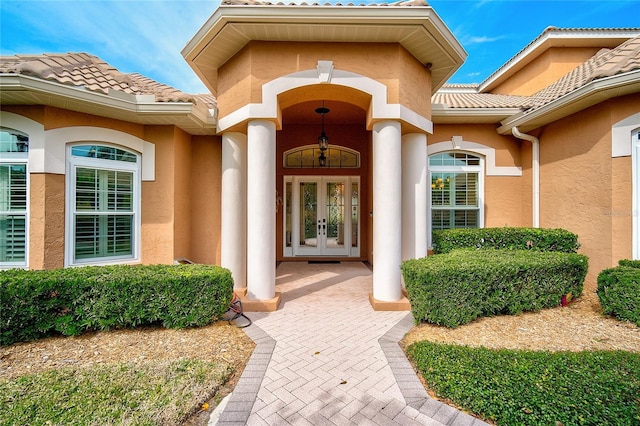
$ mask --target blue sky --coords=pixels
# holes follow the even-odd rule
[[[0,51],[1,55],[73,52],[86,52],[97,56],[123,72],[136,72],[189,93],[201,93],[207,91],[179,54],[183,47],[219,5],[219,0],[191,0],[169,1],[145,0],[115,0],[109,1],[87,0],[66,1],[38,0],[0,0]],[[448,83],[480,83],[549,26],[564,28],[587,28],[640,27],[640,0],[540,0],[536,1],[514,0],[427,0],[469,54],[467,61]],[[373,1],[352,1],[357,4]]]

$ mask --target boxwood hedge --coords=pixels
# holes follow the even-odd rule
[[[623,260],[619,262],[620,266],[603,270],[599,275],[597,281],[597,292],[603,312],[608,315],[611,315],[621,320],[628,320],[640,326],[640,261]]]
[[[579,245],[577,235],[563,229],[523,228],[516,228],[505,227],[499,228],[457,229],[437,230],[433,231],[433,249],[435,254],[447,253],[453,250],[462,248],[491,249],[509,249],[539,251],[577,252]]]
[[[402,271],[415,322],[425,321],[449,327],[455,327],[469,322],[479,317],[501,314],[515,314],[525,311],[534,311],[559,305],[563,295],[570,293],[575,297],[581,296],[588,265],[587,257],[576,253],[536,252],[517,250],[455,250],[450,253],[405,261],[402,265]]]
[[[77,335],[89,330],[105,330],[113,328],[129,328],[143,325],[160,324],[171,329],[205,325],[227,312],[233,291],[233,281],[229,271],[220,267],[205,265],[116,265],[110,266],[72,268],[44,271],[9,270],[0,272],[0,346],[20,341],[27,341],[47,336],[57,332],[66,335]]]

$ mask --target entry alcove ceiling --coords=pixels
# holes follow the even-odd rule
[[[302,124],[317,125],[318,133],[320,133],[322,116],[314,111],[318,108],[324,106],[331,111],[325,115],[324,119],[327,126],[335,125],[356,124],[366,126],[366,111],[355,105],[344,102],[333,100],[322,101],[316,100],[299,103],[288,107],[282,110],[282,120],[283,126],[290,124]]]

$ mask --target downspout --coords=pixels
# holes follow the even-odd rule
[[[533,202],[532,208],[533,212],[533,228],[540,228],[540,154],[539,139],[531,135],[521,133],[516,126],[512,128],[512,134],[519,139],[526,140],[532,143],[532,158]]]

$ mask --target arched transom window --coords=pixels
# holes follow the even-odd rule
[[[330,146],[325,154],[327,159],[325,166],[321,166],[319,160],[321,152],[317,146],[313,145],[298,147],[284,153],[284,168],[360,168],[360,154],[356,151],[344,147],[334,146]]]

